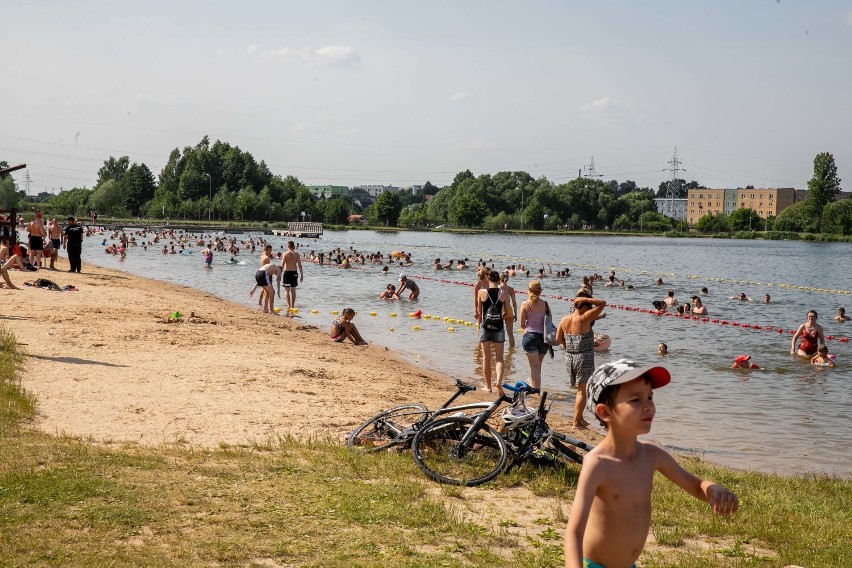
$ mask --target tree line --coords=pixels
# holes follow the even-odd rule
[[[440,188],[427,181],[417,195],[408,190],[382,193],[374,200],[364,192],[351,191],[347,197],[316,198],[297,177],[273,175],[266,164],[238,147],[218,140],[211,144],[206,135],[197,145],[172,150],[166,163],[156,178],[146,164],[131,163],[127,156],[105,159],[93,188],[75,188],[29,198],[17,189],[10,177],[0,181],[0,198],[4,205],[37,209],[57,215],[73,214],[87,216],[90,210],[109,217],[176,218],[206,220],[280,222],[298,220],[312,220],[344,225],[352,213],[363,214],[371,225],[415,227],[453,226],[494,230],[556,230],[599,229],[662,232],[674,229],[686,230],[685,225],[657,212],[653,197],[664,197],[670,187],[678,197],[685,197],[688,189],[703,187],[698,182],[681,179],[661,183],[658,188],[640,187],[633,181],[602,180],[581,177],[561,184],[520,171],[475,175],[468,169],[458,173],[450,184]],[[851,201],[833,201],[841,186],[832,154],[822,153],[816,157],[807,200],[785,209],[778,218],[769,220],[774,230],[852,233]],[[739,210],[731,214],[705,215],[696,226],[699,231],[709,233],[768,228],[768,224],[752,210]]]

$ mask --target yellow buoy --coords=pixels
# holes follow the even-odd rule
[[[420,326],[414,325],[416,326],[413,326],[414,331],[418,331],[420,330]]]
[[[333,310],[332,312],[331,310],[331,315],[338,315],[339,313],[339,311],[337,310]]]
[[[312,314],[318,314],[318,310],[314,309],[309,312]]]
[[[390,328],[391,331],[393,331],[393,328]]]
[[[375,316],[377,315],[375,311],[371,312],[368,314],[371,316]]]
[[[273,310],[276,313],[280,313],[281,311],[281,307],[274,307]]]
[[[393,312],[388,315],[391,317],[397,317],[397,313],[393,313]]]
[[[453,327],[448,327],[447,330],[449,332],[454,332],[455,330],[455,328]]]

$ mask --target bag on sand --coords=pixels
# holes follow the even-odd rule
[[[545,302],[546,309],[544,321],[544,341],[547,345],[552,346],[558,345],[557,340],[556,342],[557,329],[552,320],[552,318],[548,303]]]

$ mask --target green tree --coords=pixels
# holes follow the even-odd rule
[[[808,182],[808,195],[806,201],[808,203],[811,214],[818,218],[817,228],[819,231],[825,206],[832,202],[840,192],[840,179],[837,174],[837,169],[833,155],[827,152],[823,152],[816,155],[814,162],[814,170],[813,177]]]
[[[470,189],[461,191],[452,204],[449,214],[450,219],[456,224],[470,228],[480,226],[485,218],[488,214],[488,209],[477,195],[473,189]]]
[[[96,186],[99,186],[109,180],[114,180],[118,182],[122,181],[130,166],[130,162],[129,157],[125,156],[118,158],[111,156],[108,160],[104,161],[104,165],[98,170],[98,180]]]
[[[96,187],[89,198],[89,208],[103,214],[115,216],[125,216],[127,212],[125,205],[125,197],[124,192],[119,181],[113,179],[109,179]]]
[[[138,165],[134,162],[119,181],[124,191],[126,208],[134,214],[138,214],[142,211],[144,204],[153,198],[156,188],[156,184],[153,174],[145,164]]]
[[[400,214],[402,209],[398,195],[394,192],[388,191],[383,191],[377,198],[373,207],[375,218],[385,226],[397,226]]]
[[[318,205],[318,210],[322,213],[324,221],[335,224],[343,224],[347,223],[350,212],[349,206],[343,198],[339,197],[325,200]]]
[[[5,175],[0,181],[0,204],[4,209],[13,208],[17,208],[25,196],[23,192],[18,192],[14,179],[9,175]]]
[[[779,213],[774,224],[774,230],[785,232],[819,232],[819,218],[815,214],[812,204],[806,200],[794,204],[786,208]]]
[[[822,231],[828,233],[844,235],[852,235],[852,199],[846,199],[830,203],[823,208]]]
[[[730,232],[731,228],[727,214],[723,213],[714,214],[712,213],[708,213],[700,218],[696,225],[697,230],[703,234],[725,233]]]
[[[728,221],[731,231],[737,231],[756,230],[763,227],[764,223],[763,219],[760,217],[756,211],[750,208],[741,208],[732,212],[728,217]]]

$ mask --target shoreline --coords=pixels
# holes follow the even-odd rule
[[[415,401],[437,407],[453,393],[451,376],[418,365],[378,344],[364,347],[330,342],[325,330],[281,316],[264,315],[251,308],[193,289],[85,263],[82,274],[65,273],[66,258],[57,260],[58,271],[14,272],[10,278],[21,290],[4,290],[8,304],[19,306],[18,314],[5,316],[7,326],[14,332],[25,355],[20,384],[38,398],[34,426],[46,432],[79,436],[98,442],[128,442],[149,445],[178,442],[196,446],[245,445],[291,434],[301,439],[317,436],[340,440],[358,424],[390,406]],[[56,292],[22,285],[39,277],[78,287],[76,292]],[[493,396],[481,389],[465,396],[465,401],[493,400]],[[180,323],[168,323],[169,315],[177,310],[184,316]]]

